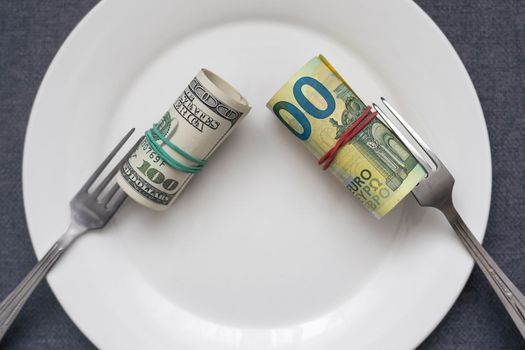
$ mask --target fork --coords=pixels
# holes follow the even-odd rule
[[[66,231],[53,245],[45,255],[0,305],[0,342],[10,326],[33,291],[73,242],[86,232],[104,227],[128,196],[122,191],[116,183],[108,186],[118,171],[123,162],[127,159],[138,145],[142,137],[98,185],[93,186],[103,171],[133,133],[135,129],[131,129],[123,138],[100,165],[70,202],[71,214],[70,223]]]
[[[442,212],[474,260],[485,276],[514,322],[520,333],[525,339],[525,297],[503,272],[482,246],[467,226],[453,205],[452,194],[455,179],[445,166],[430,148],[415,131],[393,107],[385,98],[380,98],[393,117],[392,119],[374,103],[373,106],[381,119],[395,133],[424,168],[427,175],[411,192],[422,207],[434,207]]]

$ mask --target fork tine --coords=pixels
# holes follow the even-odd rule
[[[394,108],[384,97],[380,97],[383,103],[396,119],[403,127],[407,132],[423,150],[431,160],[434,164],[437,169],[439,161],[438,157],[435,154],[419,135]]]
[[[421,152],[415,147],[414,142],[411,142],[399,128],[392,121],[386,114],[377,104],[373,103],[373,108],[377,111],[380,118],[394,133],[408,149],[410,152],[422,166],[428,174],[433,170],[429,163],[421,156]]]
[[[106,167],[108,164],[114,157],[134,132],[136,128],[132,128],[123,138],[99,166],[82,187],[79,191],[83,191],[87,192],[88,190],[93,184],[98,177]]]
[[[120,187],[119,186],[117,183],[114,183],[109,191],[101,198],[99,200],[100,203],[103,203],[107,204],[113,197]]]
[[[92,193],[95,197],[98,197],[111,181],[119,170],[120,170],[124,162],[129,159],[129,158],[139,145],[143,139],[143,137],[138,140],[122,158],[108,174],[101,182]],[[111,196],[107,195],[107,199],[106,204],[111,198]],[[114,195],[115,190],[112,187],[111,191]]]
[[[121,165],[120,161],[107,175],[93,191],[92,194],[96,196],[99,196],[100,194],[106,187],[116,174],[119,170],[121,166]]]
[[[138,140],[123,157],[119,162],[101,182],[97,187],[92,193],[96,196],[99,196],[102,191],[104,190],[120,169],[125,161],[127,160],[136,149],[142,141],[143,137]]]
[[[428,156],[432,158],[437,157],[434,153],[426,143],[412,127],[406,121],[399,113],[390,103],[386,98],[382,97],[381,96],[381,100],[386,107],[403,126],[408,132],[428,155]]]
[[[117,190],[114,194],[108,201],[106,204],[106,208],[110,210],[114,210],[116,212],[126,199],[128,196],[119,186]],[[107,205],[111,203],[110,207]],[[117,198],[115,199],[112,201],[113,198]]]

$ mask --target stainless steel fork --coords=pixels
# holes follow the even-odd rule
[[[445,216],[456,233],[487,279],[522,335],[525,339],[525,297],[502,271],[474,236],[455,209],[452,198],[452,193],[454,182],[454,178],[437,156],[431,150],[422,139],[386,99],[380,98],[393,117],[392,119],[375,104],[372,104],[380,117],[402,141],[425,169],[428,175],[413,189],[412,193],[422,207],[433,207],[441,211]]]
[[[86,232],[104,227],[128,196],[114,182],[108,190],[108,186],[122,164],[136,147],[141,140],[135,145],[98,185],[94,186],[96,181],[107,166],[135,130],[131,129],[112,151],[73,198],[70,203],[71,213],[71,219],[70,224],[66,231],[21,282],[6,298],[0,305],[0,342],[25,303],[34,290],[71,244],[79,237]]]

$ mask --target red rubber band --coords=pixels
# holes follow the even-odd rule
[[[327,152],[319,159],[318,164],[321,165],[324,163],[323,170],[327,169],[335,158],[339,150],[343,147],[350,141],[365,127],[366,127],[377,114],[377,111],[370,114],[371,108],[369,105],[363,112],[357,120],[349,127],[347,129],[333,147]]]

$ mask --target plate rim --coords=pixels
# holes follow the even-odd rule
[[[414,1],[406,0],[421,13],[429,24],[438,34],[448,47],[449,50],[459,64],[460,68],[465,80],[468,84],[476,99],[478,108],[482,119],[481,121],[485,127],[483,128],[484,136],[488,146],[488,152],[489,162],[488,162],[491,184],[493,181],[493,176],[492,153],[490,139],[483,109],[474,84],[463,61],[451,42],[442,30],[426,11]],[[471,276],[474,268],[474,260],[469,260],[469,272],[465,275],[461,284],[461,288],[455,294],[453,301],[450,303],[449,307],[444,309],[442,315],[440,315],[439,320],[433,328],[428,331],[425,335],[416,345],[419,346],[434,332],[453,308]],[[492,199],[492,187],[491,185],[488,194],[489,205],[483,215],[483,229],[479,241],[481,245],[485,238],[490,214]]]

